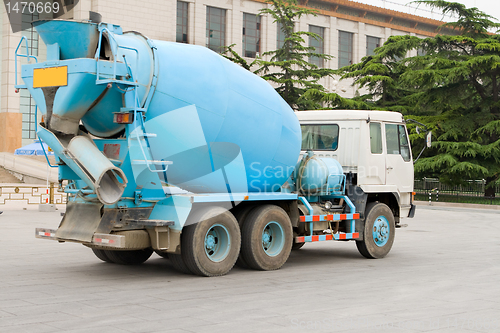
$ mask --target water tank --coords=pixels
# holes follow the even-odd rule
[[[307,194],[327,195],[330,194],[343,194],[343,188],[344,178],[342,166],[338,161],[332,158],[317,157],[312,152],[308,152],[304,157],[297,165],[294,175],[296,182],[297,191]]]

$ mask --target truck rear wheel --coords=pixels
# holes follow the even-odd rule
[[[106,250],[104,251],[107,257],[114,263],[125,265],[136,265],[141,264],[147,260],[153,254],[153,250],[149,248],[148,249],[138,250],[128,250],[124,251],[114,250]]]
[[[256,207],[253,206],[248,206],[238,210],[234,213],[234,215],[238,222],[240,228],[240,232],[243,228],[243,225],[246,219],[246,218],[250,212],[252,210]],[[238,258],[235,264],[239,267],[242,268],[248,268],[248,266],[245,262],[240,251],[239,257]]]
[[[157,250],[154,250],[155,253],[159,256],[165,259],[169,259],[169,254],[166,252],[161,251]]]
[[[101,260],[108,263],[113,263],[109,258],[104,250],[91,248],[95,256]]]
[[[170,254],[169,257],[173,267],[179,272],[186,274],[192,274],[192,273],[188,268],[184,262],[181,255],[179,254]]]
[[[290,254],[292,246],[293,231],[290,219],[286,212],[280,207],[273,205],[266,205],[254,209],[248,216],[243,227],[242,234],[242,242],[241,253],[246,264],[253,269],[264,270],[275,270],[280,268],[286,261]]]
[[[228,273],[234,265],[238,257],[241,243],[241,237],[238,223],[235,217],[228,211],[220,207],[212,207],[201,215],[200,222],[184,227],[181,246],[182,258],[188,269],[195,274],[202,276],[219,276]]]
[[[358,250],[364,257],[371,259],[376,259],[385,257],[391,249],[394,241],[395,233],[395,221],[391,209],[383,203],[375,202],[368,204],[366,208],[363,240],[355,242]]]

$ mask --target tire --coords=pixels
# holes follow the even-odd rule
[[[240,228],[240,232],[243,228],[243,225],[247,217],[251,210],[255,208],[254,206],[248,206],[238,210],[234,213],[234,215],[238,222]],[[240,253],[236,262],[235,265],[241,268],[249,268],[247,264],[245,263],[240,250]]]
[[[185,274],[193,274],[188,268],[184,262],[181,255],[179,254],[170,254],[169,257],[173,267],[179,272]]]
[[[169,254],[167,252],[163,252],[158,250],[154,250],[155,253],[159,256],[165,259],[169,259]]]
[[[218,276],[227,274],[233,267],[238,257],[241,244],[241,238],[239,226],[235,217],[228,211],[220,207],[210,207],[200,217],[200,222],[185,226],[182,234],[181,251],[184,262],[189,270],[195,274],[202,276]]]
[[[241,252],[244,260],[249,267],[258,270],[275,270],[280,268],[287,260],[291,251],[293,239],[293,232],[290,219],[286,212],[280,207],[273,205],[266,205],[255,208],[248,216],[242,229],[242,243]]]
[[[355,242],[358,250],[363,256],[369,259],[377,259],[385,257],[391,249],[394,241],[395,233],[395,221],[392,212],[388,206],[382,203],[374,202],[367,205],[366,210],[363,240]]]
[[[104,250],[91,248],[96,257],[105,262],[109,263],[113,263],[109,258]]]
[[[112,250],[105,250],[105,253],[110,260],[115,263],[125,265],[136,265],[141,264],[147,260],[153,254],[153,250],[149,248],[148,249],[138,250],[128,250],[124,251]]]

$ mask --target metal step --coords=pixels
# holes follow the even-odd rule
[[[129,86],[133,86],[135,87],[139,86],[139,83],[129,81],[112,79],[98,79],[97,81],[96,79],[96,84],[105,84],[112,83],[125,85]],[[105,75],[103,74],[99,73],[102,75]]]
[[[132,160],[131,162],[132,164],[141,165],[149,164],[158,165],[170,165],[174,163],[171,161],[167,161],[149,160]]]
[[[153,133],[140,133],[137,135],[141,138],[152,137],[150,138],[154,137],[157,137],[157,134]],[[137,139],[134,134],[132,137],[131,135],[131,139]]]
[[[300,218],[299,222],[312,222],[331,221],[335,221],[350,220],[354,219],[355,220],[360,218],[360,214],[359,213],[356,213],[352,214],[339,214],[317,215],[308,215],[300,216]]]
[[[353,233],[343,233],[320,235],[303,236],[295,237],[295,243],[312,242],[324,241],[337,240],[346,240],[355,239],[359,238],[359,234],[360,233],[357,232]]]
[[[122,107],[121,109],[120,107],[120,112],[131,112],[136,111],[141,112],[145,112],[148,110],[144,108],[137,108],[133,109],[135,108],[126,107]]]

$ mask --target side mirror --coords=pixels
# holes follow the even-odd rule
[[[430,148],[432,143],[432,134],[430,130],[428,130],[427,126],[415,120],[411,119],[404,119],[407,123],[411,122],[419,125],[421,126],[416,126],[416,132],[417,134],[426,133],[426,144],[422,149],[418,156],[417,157],[413,162],[414,163],[418,162],[417,161],[420,157],[425,149],[426,148]]]

